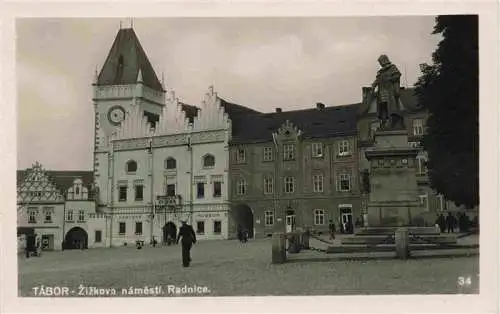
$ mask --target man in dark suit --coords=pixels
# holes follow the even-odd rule
[[[196,243],[196,237],[194,229],[184,221],[181,221],[182,225],[179,230],[179,233],[176,240],[177,244],[182,236],[182,242],[181,240],[182,248],[182,259],[183,267],[189,267],[191,260],[190,252],[192,244]]]

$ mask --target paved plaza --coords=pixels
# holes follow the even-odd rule
[[[62,286],[77,290],[79,286],[116,289],[166,286],[170,285],[208,287],[209,291],[201,293],[210,296],[312,295],[385,294],[424,294],[479,293],[479,256],[452,258],[418,259],[405,261],[387,260],[350,261],[346,260],[315,262],[294,262],[281,265],[271,265],[271,239],[259,239],[243,244],[236,241],[199,241],[192,250],[193,264],[188,268],[181,267],[181,246],[153,248],[146,247],[140,250],[130,247],[82,250],[84,251],[45,252],[40,258],[27,259],[23,256],[19,256],[19,295],[24,296],[33,296],[33,287],[47,286],[51,287]],[[457,282],[460,277],[471,278],[462,288]]]

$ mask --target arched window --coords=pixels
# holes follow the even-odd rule
[[[136,162],[132,160],[130,161],[128,161],[126,165],[126,169],[127,173],[133,173],[137,171],[137,162]]]
[[[208,154],[203,157],[203,167],[207,168],[216,166],[215,165],[215,157],[213,155],[209,154]]]
[[[176,159],[172,158],[173,157],[168,157],[165,161],[165,167],[166,169],[170,169],[171,170],[176,169]]]

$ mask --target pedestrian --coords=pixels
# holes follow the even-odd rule
[[[241,242],[242,244],[243,240],[243,231],[241,225],[238,225],[237,230],[237,237],[240,243]]]
[[[181,221],[182,225],[179,229],[179,233],[176,240],[176,243],[179,243],[180,238],[182,237],[181,245],[182,247],[182,261],[183,267],[189,267],[191,260],[190,250],[193,244],[196,243],[196,237],[195,232],[192,226],[188,225],[186,221]]]
[[[453,233],[454,231],[454,226],[455,222],[454,221],[454,217],[451,212],[448,212],[448,216],[447,216],[445,221],[446,223],[448,233]]]
[[[41,239],[38,233],[37,235],[36,233],[35,238],[35,245],[36,255],[37,257],[41,256]]]
[[[336,230],[335,225],[332,220],[329,221],[329,226],[330,238],[331,240],[335,240],[335,234]]]

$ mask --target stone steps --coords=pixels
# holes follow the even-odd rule
[[[387,237],[390,235],[358,235],[342,239],[342,245],[368,245],[395,244],[394,237]],[[410,244],[435,244],[433,245],[442,244],[455,244],[457,241],[456,236],[450,235],[444,235],[422,234],[415,237],[410,236],[409,240]]]
[[[395,252],[395,245],[380,245],[376,246],[358,245],[350,245],[348,246],[329,246],[326,250],[326,254],[338,254],[359,253],[382,252]],[[434,250],[467,249],[478,249],[480,245],[461,245],[453,244],[433,245],[429,245],[410,244],[410,251],[421,251]]]
[[[357,236],[370,235],[385,235],[394,234],[398,227],[370,227],[366,228],[360,228],[355,235]],[[433,227],[406,227],[409,231],[411,233],[419,235],[438,235],[441,233]]]

